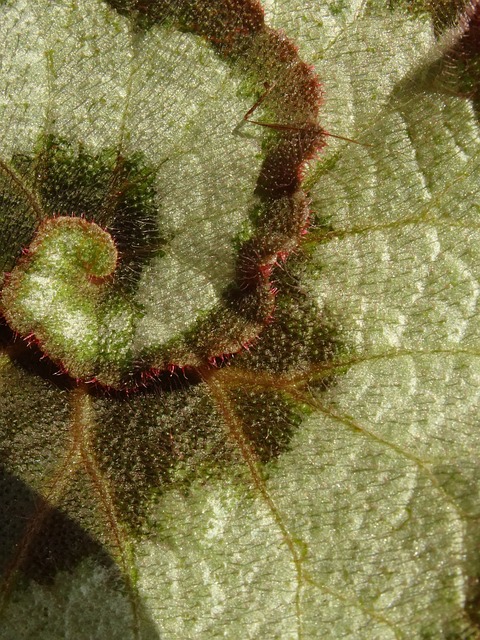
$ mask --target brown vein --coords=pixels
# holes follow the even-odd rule
[[[91,433],[94,426],[92,399],[85,387],[80,387],[83,399],[83,409],[89,425],[83,430],[80,445],[80,453],[84,468],[98,497],[101,507],[109,526],[109,532],[114,546],[118,551],[117,559],[127,583],[130,604],[134,622],[133,633],[135,638],[140,638],[138,603],[134,588],[134,574],[133,551],[131,547],[127,542],[127,536],[120,522],[115,505],[114,496],[108,481],[101,470],[97,462],[92,444]]]
[[[321,412],[328,417],[370,438],[387,447],[416,465],[423,474],[427,476],[433,485],[442,496],[452,507],[460,518],[471,519],[476,517],[462,510],[456,502],[443,488],[435,475],[428,466],[429,460],[424,460],[403,448],[373,432],[356,422],[353,418],[344,416],[327,407],[316,399],[308,390],[309,379],[308,374],[301,376],[275,376],[267,372],[253,372],[231,367],[219,371],[217,376],[223,380],[226,387],[232,389],[241,385],[261,389],[268,389],[275,388],[287,394],[295,401],[301,404],[306,405]],[[385,354],[380,356],[373,356],[360,360],[353,360],[336,366],[350,366],[361,363],[365,360],[375,360],[384,358],[393,354]],[[395,357],[418,355],[418,352],[407,351],[403,353],[396,353]],[[457,351],[452,352],[448,350],[438,350],[439,355],[452,354],[457,355]],[[432,355],[430,352],[420,355]],[[467,355],[472,355],[467,351]]]
[[[295,609],[297,624],[297,636],[299,640],[303,637],[302,627],[301,598],[301,592],[304,580],[303,573],[303,558],[294,537],[288,529],[279,510],[269,492],[260,471],[258,459],[244,434],[242,423],[236,414],[221,381],[214,375],[204,377],[212,398],[223,419],[230,436],[238,448],[246,464],[254,486],[259,493],[270,512],[281,534],[285,545],[290,553],[296,574],[297,584],[295,596]]]
[[[364,235],[370,233],[375,233],[381,231],[387,231],[393,229],[398,229],[410,226],[432,226],[438,228],[441,226],[451,228],[458,228],[471,231],[476,231],[480,230],[480,224],[476,224],[472,221],[467,222],[461,219],[456,220],[445,216],[435,218],[423,217],[419,216],[406,218],[391,222],[387,222],[382,224],[374,224],[361,227],[353,227],[345,229],[328,230],[311,228],[308,235],[305,239],[304,244],[314,241],[324,243],[336,239],[342,239],[351,236]]]
[[[44,523],[66,490],[80,462],[80,449],[82,436],[85,426],[82,403],[83,399],[79,389],[76,389],[72,394],[72,413],[70,434],[71,438],[70,445],[62,463],[53,476],[46,480],[44,484],[44,490],[40,492],[43,498],[42,502],[37,508],[27,526],[23,537],[17,545],[15,554],[4,572],[3,580],[0,587],[1,609],[5,608],[8,602],[8,597],[11,591],[17,571],[19,570],[27,559],[29,550],[35,539],[40,533]]]
[[[0,172],[4,173],[18,189],[23,195],[29,204],[35,214],[38,221],[41,221],[45,216],[43,209],[35,193],[28,188],[19,174],[6,162],[0,159]]]
[[[292,391],[291,395],[293,399],[308,405],[322,413],[329,418],[347,427],[351,430],[355,431],[373,440],[412,462],[424,475],[428,477],[432,484],[445,501],[450,505],[459,519],[477,519],[477,517],[465,512],[445,490],[441,485],[438,479],[428,466],[428,461],[425,461],[407,450],[386,439],[366,428],[350,417],[344,416],[327,407],[312,397],[309,398],[300,392],[296,393]]]
[[[296,401],[300,401],[304,404],[312,404],[311,399],[302,397],[296,386],[295,377],[275,376],[266,372],[256,372],[240,371],[233,367],[220,370],[210,376],[206,375],[202,377],[207,384],[216,406],[222,415],[231,437],[238,447],[247,465],[255,487],[259,492],[270,511],[276,524],[279,528],[285,543],[291,554],[297,577],[297,585],[295,601],[298,634],[298,638],[302,638],[301,609],[301,593],[303,584],[307,583],[338,599],[342,602],[358,609],[373,619],[377,620],[391,629],[395,637],[399,639],[404,637],[395,624],[381,614],[346,596],[325,584],[315,580],[303,566],[304,558],[304,553],[299,552],[299,545],[297,540],[288,529],[280,512],[266,486],[259,467],[259,462],[244,433],[241,421],[236,414],[226,390],[235,388],[239,384],[246,384],[263,389],[277,388],[287,393]]]
[[[278,374],[260,370],[251,370],[245,369],[240,366],[232,366],[223,368],[215,373],[216,378],[230,389],[243,385],[261,389],[276,389],[287,393],[294,392],[300,388],[306,388],[313,382],[317,382],[330,378],[336,373],[340,373],[342,369],[348,369],[355,366],[359,366],[365,363],[400,358],[418,358],[426,356],[461,356],[480,357],[480,351],[473,349],[450,349],[441,348],[437,349],[416,350],[403,349],[388,351],[384,353],[365,355],[325,363],[311,365],[304,371],[300,373],[294,373]]]

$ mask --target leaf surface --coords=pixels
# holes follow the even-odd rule
[[[478,603],[479,432],[478,214],[480,135],[475,93],[478,54],[467,39],[478,12],[475,5],[456,31],[441,33],[437,14],[426,5],[266,1],[264,27],[258,5],[208,2],[143,4],[124,2],[11,2],[1,4],[3,123],[0,139],[1,251],[5,280],[35,236],[39,217],[84,216],[106,228],[125,257],[113,286],[142,310],[126,369],[139,359],[157,369],[127,391],[68,376],[57,360],[2,326],[0,364],[1,495],[6,517],[1,536],[2,595],[1,639],[300,638],[433,639],[480,638]],[[271,317],[263,308],[252,321],[251,302],[228,291],[250,256],[275,294]],[[316,137],[315,74],[320,78],[324,101],[317,121],[330,135],[326,149]],[[231,339],[252,343],[234,356],[211,360],[234,351]],[[162,372],[166,362],[180,363],[183,356],[190,366]],[[244,114],[274,128],[247,123]],[[103,308],[116,312],[108,295]]]

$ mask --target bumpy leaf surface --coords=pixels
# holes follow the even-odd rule
[[[2,271],[0,302],[0,496],[1,640],[139,640],[199,638],[456,639],[480,638],[479,543],[479,251],[480,134],[478,116],[480,76],[479,7],[411,2],[286,0],[250,1],[7,0],[0,3],[0,267]]]

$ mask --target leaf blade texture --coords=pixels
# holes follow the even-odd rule
[[[106,309],[108,335],[127,335],[127,358],[105,375],[68,376],[61,362],[2,322],[0,329],[1,496],[6,519],[1,533],[2,597],[0,639],[115,638],[142,640],[158,638],[479,638],[478,589],[479,443],[478,198],[479,191],[478,52],[472,44],[479,6],[440,9],[418,3],[302,2],[228,3],[54,2],[12,0],[0,4],[2,127],[0,143],[2,291],[34,239],[39,220],[71,218],[96,222],[114,238],[123,262],[98,308]],[[117,318],[116,295],[124,296],[141,311],[132,336]]]

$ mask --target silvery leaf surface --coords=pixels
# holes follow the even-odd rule
[[[245,638],[447,640],[479,637],[479,324],[477,306],[479,287],[479,5],[271,0],[264,3],[208,0],[180,2],[6,0],[0,3],[0,263],[2,271],[0,343],[1,566],[2,570],[1,640]]]

